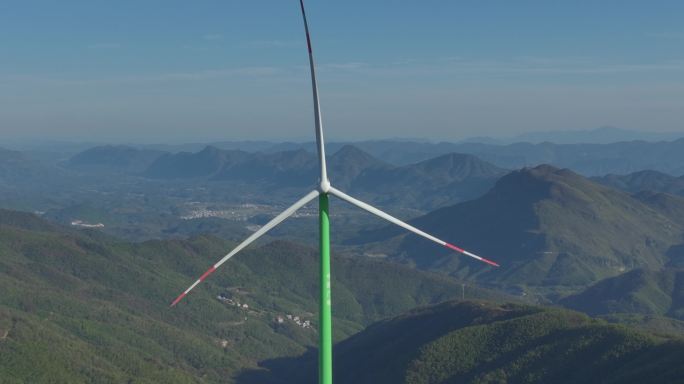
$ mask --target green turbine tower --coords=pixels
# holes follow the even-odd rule
[[[319,343],[319,384],[332,384],[332,311],[330,243],[329,195],[334,196],[353,205],[440,245],[490,265],[498,267],[497,263],[479,256],[424,232],[368,204],[356,199],[333,187],[328,178],[327,173],[325,149],[316,74],[309,29],[303,0],[299,0],[305,29],[309,58],[313,96],[315,129],[320,175],[318,187],[278,215],[246,239],[210,268],[172,302],[171,307],[175,306],[193,289],[229,259],[307,204],[318,197],[319,201],[320,263]]]

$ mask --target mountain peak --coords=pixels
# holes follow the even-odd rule
[[[223,150],[215,146],[211,145],[207,145],[206,147],[202,149],[199,153],[206,154],[218,154],[223,152]]]
[[[421,172],[437,176],[452,178],[458,180],[462,180],[469,177],[474,177],[478,178],[485,177],[497,177],[503,175],[506,171],[473,155],[458,153],[450,153],[409,166]]]
[[[330,169],[330,177],[336,184],[343,188],[348,188],[353,180],[366,171],[389,168],[390,166],[355,146],[348,144],[345,145],[328,158],[328,166]]]
[[[331,156],[329,157],[328,161],[333,164],[340,165],[344,163],[348,166],[352,164],[364,168],[382,166],[386,167],[389,166],[385,163],[366,152],[351,144],[346,144]]]
[[[523,282],[529,285],[582,285],[636,267],[659,268],[668,262],[667,250],[681,242],[682,222],[664,213],[677,207],[669,202],[647,204],[624,193],[593,182],[568,170],[545,165],[515,171],[501,178],[489,192],[478,199],[436,210],[412,221],[414,225],[444,239],[451,239],[465,248],[501,263],[501,269],[473,273],[474,265],[443,251],[443,258],[427,257],[442,252],[408,235],[396,250],[390,251],[397,255],[408,256],[421,266],[459,273],[473,274],[483,281],[507,284]],[[377,238],[393,237],[396,232],[387,233]]]
[[[523,174],[527,174],[531,177],[552,182],[573,181],[586,180],[584,177],[566,168],[560,168],[547,164],[542,164],[534,167],[522,168],[519,172]]]
[[[333,154],[333,157],[339,157],[360,156],[374,158],[370,154],[351,144],[346,144]]]
[[[549,198],[555,195],[572,195],[573,190],[589,188],[590,189],[595,188],[595,185],[582,177],[567,169],[560,169],[550,165],[541,165],[531,168],[524,168],[510,173],[498,180],[494,187],[489,193],[494,195],[505,196],[506,199],[518,199],[522,198],[526,201],[533,201],[545,198]]]

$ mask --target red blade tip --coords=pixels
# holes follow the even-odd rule
[[[469,256],[472,256],[490,265],[497,267],[501,266],[495,262],[492,261],[479,256],[474,255],[470,253],[459,247],[449,243],[445,243],[444,245],[448,248]]]
[[[213,266],[212,265],[201,277],[200,275],[199,281],[203,281],[212,273],[217,269]]]
[[[184,292],[178,296],[171,304],[170,307],[173,307],[179,302],[186,296],[186,293]]]
[[[464,252],[466,251],[461,248],[449,243],[445,243],[445,246],[451,249],[461,253],[466,253]]]
[[[489,264],[496,267],[500,267],[501,266],[497,263],[487,259],[483,258],[481,258],[481,260],[488,264]]]

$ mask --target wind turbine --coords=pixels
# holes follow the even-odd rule
[[[329,208],[329,195],[334,196],[353,205],[440,245],[498,268],[498,264],[440,239],[425,232],[345,193],[335,188],[331,184],[327,174],[324,139],[315,67],[309,30],[303,0],[300,0],[301,13],[303,18],[308,50],[313,96],[315,129],[320,175],[318,188],[310,192],[251,235],[211,267],[171,303],[172,307],[179,303],[187,294],[229,259],[317,197],[319,201],[320,259],[319,347],[319,384],[332,384],[332,337],[331,304],[330,245]]]

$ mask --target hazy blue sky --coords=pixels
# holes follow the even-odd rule
[[[467,1],[311,0],[307,2],[319,75],[322,106],[328,137],[335,139],[358,139],[392,137],[419,137],[442,141],[482,135],[509,135],[525,131],[593,128],[604,125],[651,131],[684,131],[684,1]],[[52,139],[174,142],[237,139],[312,139],[312,114],[306,52],[297,0],[190,1],[2,0],[0,10],[0,141],[20,137],[44,137]]]

